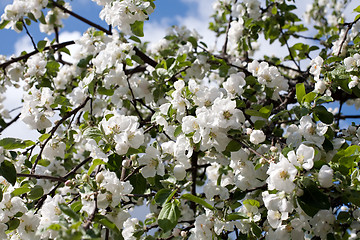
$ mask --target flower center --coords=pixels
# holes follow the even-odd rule
[[[285,180],[289,178],[289,175],[287,171],[284,170],[280,172],[280,178],[284,179]]]

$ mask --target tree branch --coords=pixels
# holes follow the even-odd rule
[[[40,151],[33,165],[31,170],[31,174],[33,174],[35,173],[35,169],[37,165],[38,162],[41,158],[42,153],[46,145],[52,138],[59,126],[68,118],[74,114],[75,114],[86,105],[86,104],[90,98],[91,97],[87,97],[83,103],[81,105],[69,112],[57,122],[57,124],[52,128],[50,132],[50,136],[46,139],[44,143],[41,147]]]
[[[31,174],[17,173],[17,177],[25,177],[30,178],[43,179],[52,180],[50,181],[66,182],[66,179],[62,177],[58,177],[46,175]]]
[[[0,68],[4,69],[11,64],[22,60],[25,60],[34,55],[40,52],[38,51],[40,50],[35,50],[31,52],[21,56],[15,58],[11,58],[11,59],[1,64],[0,63]],[[61,43],[45,47],[43,50],[43,51],[48,50],[56,50],[60,49],[69,45],[75,44],[75,42],[73,41],[69,41]]]

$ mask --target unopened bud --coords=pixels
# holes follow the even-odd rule
[[[82,180],[86,182],[89,181],[89,176],[86,174],[85,173],[82,177]]]
[[[97,183],[101,183],[104,179],[104,177],[102,173],[103,172],[101,172],[97,174],[96,177],[96,181]]]

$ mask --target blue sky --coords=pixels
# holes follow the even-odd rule
[[[196,8],[196,1],[182,0],[155,0],[156,8],[153,14],[150,15],[150,20],[148,24],[154,23],[158,26],[163,24],[165,30],[168,26],[180,23],[179,22],[179,17],[184,16],[193,9]],[[73,11],[101,25],[106,26],[106,23],[102,21],[98,18],[98,14],[102,8],[90,0],[77,0],[71,2]],[[15,51],[14,43],[26,35],[25,31],[18,33],[11,30],[4,29],[0,31],[0,54],[7,55],[12,55]],[[75,31],[84,32],[89,26],[71,17],[70,17],[64,21],[65,27],[61,30],[71,32]],[[40,40],[46,36],[50,39],[54,39],[54,35],[47,36],[46,34],[40,33],[38,25],[34,23],[28,27],[36,42]],[[0,14],[2,14],[6,5],[12,2],[11,0],[0,0]]]

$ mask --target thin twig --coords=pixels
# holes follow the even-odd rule
[[[31,174],[33,174],[35,173],[35,169],[37,165],[38,162],[41,158],[42,153],[46,145],[52,138],[59,126],[67,119],[74,114],[75,114],[86,105],[86,104],[90,98],[91,97],[87,97],[83,103],[81,105],[69,112],[57,122],[57,124],[52,128],[50,132],[50,136],[46,139],[44,143],[41,147],[40,151],[33,165],[31,170]]]
[[[32,36],[28,30],[28,29],[23,19],[22,21],[23,25],[26,31],[26,33],[29,37],[31,41],[34,48],[34,50],[38,50],[36,45]]]
[[[40,50],[35,50],[31,52],[21,56],[15,58],[11,58],[11,59],[1,64],[0,63],[0,68],[4,69],[8,66],[13,63],[18,62],[22,60],[25,60],[34,55],[40,52],[38,51]],[[58,44],[55,44],[44,48],[43,51],[50,50],[56,50],[60,49],[69,45],[75,44],[75,41],[69,41]]]
[[[52,180],[50,181],[66,182],[66,179],[62,177],[58,177],[46,175],[31,174],[17,173],[17,177],[25,177],[30,178],[43,179]]]
[[[51,1],[52,4],[56,7],[62,10],[63,12],[67,13],[72,16],[87,24],[96,28],[100,30],[109,35],[112,35],[112,31],[111,33],[110,29],[108,30],[97,24],[77,14],[72,11],[69,10],[63,6],[54,1]]]
[[[18,114],[14,117],[16,118],[13,118],[10,122],[6,123],[6,125],[0,129],[0,134],[2,132],[8,127],[18,120],[21,114],[21,113]]]

